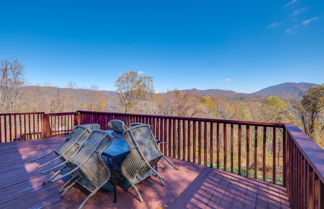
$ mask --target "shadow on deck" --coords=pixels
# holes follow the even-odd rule
[[[143,196],[144,202],[142,203],[135,198],[135,194],[133,190],[125,191],[118,189],[117,203],[113,204],[113,194],[103,190],[99,192],[87,202],[84,208],[155,208],[227,208],[289,208],[289,203],[285,188],[277,185],[241,176],[179,160],[172,160],[179,168],[179,172],[172,168],[168,164],[162,163],[166,168],[158,170],[165,179],[166,187],[160,185],[155,177],[151,177],[139,185],[139,189]],[[59,196],[58,188],[64,183],[61,181],[44,186],[42,186],[42,182],[49,176],[42,176],[37,166],[48,159],[39,162],[29,163],[31,159],[46,153],[62,142],[63,137],[55,137],[48,139],[0,144],[0,208],[77,208],[87,194],[80,190],[76,187],[72,189],[62,198]]]

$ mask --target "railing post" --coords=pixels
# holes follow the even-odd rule
[[[49,116],[46,114],[44,114],[43,117],[43,124],[42,129],[43,137],[47,138],[48,137],[51,135],[50,124],[49,120]]]
[[[78,110],[74,115],[74,125],[80,125],[81,124],[80,117],[80,113]]]

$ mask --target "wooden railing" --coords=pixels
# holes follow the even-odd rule
[[[297,127],[288,123],[285,127],[285,144],[287,155],[284,164],[286,168],[287,176],[285,183],[288,190],[289,196],[291,202],[292,208],[324,208],[324,150],[322,149],[302,131]]]
[[[0,142],[10,142],[18,140],[25,140],[41,138],[43,136],[42,133],[42,124],[44,112],[34,112],[32,113],[0,113]]]
[[[61,113],[54,113],[46,114],[43,112],[35,112],[31,113],[0,113],[0,143],[7,142],[11,142],[19,140],[26,140],[37,139],[50,136],[67,134],[71,131],[73,126],[78,123],[75,116],[77,113],[73,112]]]
[[[66,112],[64,113],[53,113],[47,114],[46,113],[45,118],[48,118],[49,135],[53,136],[56,135],[64,135],[70,133],[74,125],[78,123],[75,123],[75,117],[76,113],[74,112]]]
[[[287,188],[292,208],[324,208],[324,151],[319,146],[297,127],[291,124],[271,123],[200,118],[134,114],[106,112],[80,111],[76,112],[43,114],[45,113],[20,113],[0,114],[0,142],[9,142],[24,139],[33,139],[69,133],[75,124],[99,123],[102,129],[108,129],[107,123],[112,119],[121,119],[128,125],[135,122],[141,122],[150,124],[156,136],[167,144],[161,145],[161,151],[168,156],[198,164],[213,167],[241,175],[266,181],[270,181],[277,184],[281,184]]]

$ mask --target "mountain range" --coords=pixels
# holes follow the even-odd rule
[[[287,83],[283,83],[276,85],[267,87],[253,93],[247,94],[249,93],[241,93],[229,90],[210,89],[204,90],[195,89],[181,90],[179,91],[200,95],[209,96],[228,97],[237,98],[244,97],[246,98],[262,96],[263,97],[275,96],[280,97],[284,99],[288,99],[301,98],[305,93],[308,89],[319,84],[310,83],[306,83],[302,82],[298,83],[292,82],[285,82]]]
[[[309,83],[302,83],[287,82],[276,85],[267,87],[253,93],[247,94],[249,93],[241,93],[229,90],[211,89],[204,90],[200,90],[195,88],[191,89],[179,90],[181,92],[204,96],[210,96],[221,97],[234,100],[248,100],[266,97],[272,96],[276,96],[280,97],[284,99],[290,99],[301,98],[305,93],[308,89],[319,84]],[[88,95],[92,91],[98,91],[98,90],[80,89],[62,88],[46,86],[37,86],[50,94],[52,92],[59,89],[64,89],[75,92],[77,94],[87,93]],[[110,97],[114,97],[118,94],[114,91],[109,91],[99,90],[99,91],[105,93]],[[31,91],[35,90],[35,86],[27,86],[23,88],[27,91]]]

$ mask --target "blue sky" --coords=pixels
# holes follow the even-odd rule
[[[49,85],[65,87],[70,80],[83,88],[95,85],[104,90],[114,90],[114,82],[121,73],[129,71],[137,71],[154,77],[155,87],[158,92],[175,89],[186,89],[190,88],[207,89],[211,88],[228,89],[240,92],[253,92],[268,86],[284,82],[303,82],[324,83],[324,0],[279,0],[263,1],[195,0],[99,1],[32,1],[0,1],[1,8],[0,17],[0,60],[18,58],[25,67],[25,76],[29,84]]]

